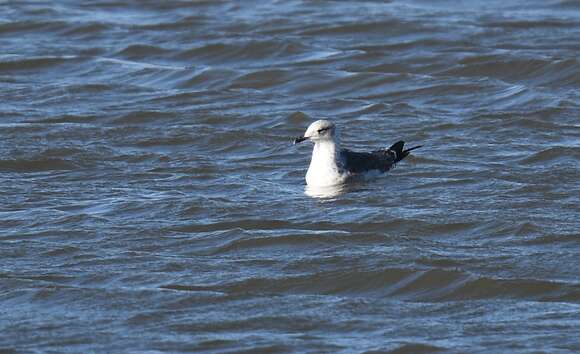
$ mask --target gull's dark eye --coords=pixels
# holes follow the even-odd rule
[[[330,128],[328,127],[324,128],[318,129],[318,133],[320,134],[328,130]]]

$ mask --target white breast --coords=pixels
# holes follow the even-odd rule
[[[336,185],[344,182],[347,176],[342,170],[337,162],[337,147],[335,143],[331,141],[327,141],[323,142],[319,142],[315,144],[310,165],[306,175],[306,183],[310,186],[327,186]]]

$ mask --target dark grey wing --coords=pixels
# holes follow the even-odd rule
[[[342,149],[341,153],[343,160],[343,165],[344,169],[351,173],[361,173],[373,170],[377,170],[381,172],[385,172],[392,168],[396,161],[397,156],[395,152],[389,149],[382,149],[367,153],[356,152],[346,149]]]

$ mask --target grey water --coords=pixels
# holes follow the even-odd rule
[[[580,2],[567,0],[461,1],[341,1],[319,0],[257,1],[0,1],[0,353],[82,352],[335,353],[572,353],[580,351]],[[331,119],[341,129],[343,146],[362,152],[403,141],[423,146],[382,177],[327,194],[308,193],[304,179],[312,147],[291,145],[314,119]]]

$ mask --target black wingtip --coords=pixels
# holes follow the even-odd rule
[[[403,141],[399,141],[395,143],[388,149],[395,151],[396,152],[402,152],[405,142]]]
[[[407,153],[413,150],[423,147],[422,145],[418,145],[420,146],[416,146],[405,150],[402,152],[407,152]]]
[[[404,145],[404,141],[398,141],[389,148],[389,150],[394,151],[396,155],[395,162],[399,162],[407,156],[408,156],[411,151],[419,148],[423,146],[421,145],[417,146],[404,150],[403,149]]]

